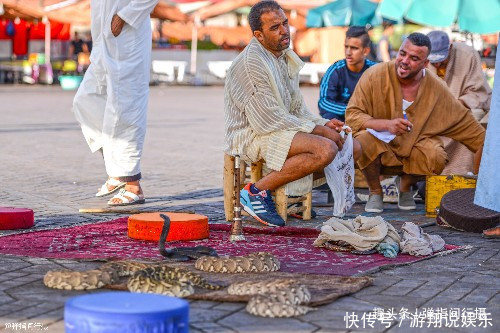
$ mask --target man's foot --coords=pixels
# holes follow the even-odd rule
[[[416,205],[415,201],[413,197],[413,192],[400,192],[398,198],[398,207],[402,210],[414,210],[416,209]]]
[[[382,213],[383,211],[383,200],[382,195],[378,194],[370,194],[367,202],[365,206],[365,211],[367,212],[378,213]]]
[[[485,238],[496,238],[500,239],[500,226],[498,226],[496,227],[484,230],[482,236]]]
[[[138,181],[126,183],[125,187],[117,194],[106,203],[110,206],[121,206],[137,204],[141,204],[145,202],[144,195]]]
[[[260,222],[266,225],[271,226],[285,226],[285,222],[277,212],[275,206],[273,199],[272,201],[271,191],[267,190],[263,190],[257,194],[252,194],[250,190],[251,183],[248,183],[240,192],[240,202],[244,210]]]
[[[125,186],[126,184],[125,182],[121,182],[121,181],[115,178],[108,178],[108,179],[101,187],[96,194],[96,197],[103,197],[111,194],[114,193]]]

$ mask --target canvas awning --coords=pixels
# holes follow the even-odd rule
[[[200,26],[198,29],[198,40],[201,40],[209,38],[214,44],[219,45],[227,44],[228,45],[235,46],[246,45],[251,40],[252,36],[251,32],[248,26],[232,27],[204,26]],[[192,31],[194,27],[193,21],[185,23],[181,22],[169,22],[162,25],[162,36],[169,38],[174,38],[183,41],[187,41],[192,39]]]
[[[500,31],[500,0],[450,0],[446,1],[424,0],[383,0],[380,6],[380,14],[386,18],[398,21],[404,18],[413,22],[434,27],[448,27],[457,22],[460,30],[482,34],[494,33]]]
[[[373,26],[379,24],[382,20],[375,14],[379,3],[373,0],[337,0],[323,6],[312,9],[308,12],[307,19],[307,27],[320,28],[318,27],[341,26],[346,26],[355,25],[364,26],[368,24]]]
[[[39,0],[0,0],[4,5],[5,17],[12,18],[19,17],[26,20],[40,20],[45,16],[50,20],[66,23],[85,25],[90,25],[90,0],[43,0],[41,8]],[[188,16],[179,11],[174,5],[171,5],[161,0],[150,15],[155,18],[166,19],[174,21],[188,21]],[[54,6],[59,4],[60,7]]]

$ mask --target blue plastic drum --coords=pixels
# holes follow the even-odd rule
[[[189,304],[184,300],[177,298],[153,294],[146,294],[123,292],[106,292],[73,297],[66,301],[64,313],[65,331],[73,333],[130,333],[152,332],[163,333],[188,333]]]

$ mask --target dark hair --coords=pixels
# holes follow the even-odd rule
[[[266,1],[261,1],[255,4],[251,9],[248,16],[248,20],[252,31],[253,32],[257,30],[262,31],[262,25],[261,16],[265,13],[272,11],[278,11],[283,9],[276,1],[268,0],[264,0]]]
[[[365,28],[366,27],[358,26],[350,26],[346,32],[346,38],[357,38],[361,39],[362,45],[363,47],[367,47],[370,46],[370,38]]]
[[[428,48],[428,54],[430,54],[432,48],[431,46],[431,42],[428,36],[424,34],[415,32],[408,35],[407,39],[413,44],[417,46],[424,46]]]

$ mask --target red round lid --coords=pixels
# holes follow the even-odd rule
[[[0,207],[0,230],[9,230],[31,228],[34,224],[34,214],[33,210],[25,208],[4,207]]]

